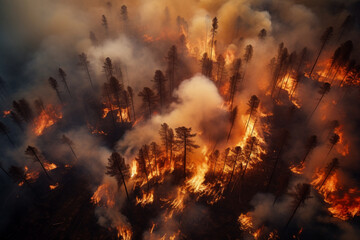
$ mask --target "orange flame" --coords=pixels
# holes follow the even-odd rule
[[[60,111],[59,107],[55,107],[51,105],[47,105],[45,110],[42,110],[42,111],[39,115],[34,121],[34,125],[33,132],[38,136],[42,135],[44,130],[49,127],[56,123],[58,120],[62,118],[62,114]]]

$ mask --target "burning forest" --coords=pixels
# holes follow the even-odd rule
[[[360,50],[357,44],[360,37],[360,1],[253,0],[181,1],[151,0],[147,1],[107,0],[24,1],[14,0],[2,3],[0,26],[0,109],[2,113],[0,117],[0,202],[1,206],[0,239],[160,239],[164,240],[191,239],[341,239],[345,240],[360,239],[360,163]]]

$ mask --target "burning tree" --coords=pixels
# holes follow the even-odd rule
[[[216,35],[218,27],[218,21],[216,17],[214,17],[212,21],[211,36],[210,52],[210,56],[209,58],[211,62],[212,60],[212,54],[214,46],[215,35]]]
[[[177,49],[175,45],[173,45],[169,50],[166,58],[167,60],[167,64],[166,75],[169,81],[169,89],[170,99],[175,85],[176,66],[177,68],[178,58]]]
[[[138,163],[140,167],[140,171],[145,177],[147,183],[148,191],[150,188],[148,174],[147,166],[145,156],[143,149],[144,148],[140,148],[138,152],[137,157],[135,159]]]
[[[186,178],[186,169],[187,153],[190,153],[195,149],[199,148],[199,146],[195,144],[194,140],[192,138],[196,137],[196,133],[194,134],[191,133],[191,128],[187,128],[183,126],[175,129],[176,133],[176,140],[175,142],[178,148],[182,150],[183,160],[184,178]]]
[[[155,88],[157,91],[157,97],[158,97],[161,109],[163,109],[165,105],[166,100],[166,96],[165,83],[166,79],[161,70],[156,70],[155,75],[153,79],[153,80],[155,84]]]
[[[321,41],[321,46],[318,54],[313,65],[309,74],[309,77],[311,77],[313,71],[322,52],[324,48],[331,38],[333,34],[333,27],[328,27],[323,34],[320,39]]]
[[[310,120],[318,107],[320,103],[326,94],[330,91],[331,87],[331,84],[326,82],[320,87],[320,88],[318,92],[321,96],[314,109],[310,115],[308,121],[310,121]]]
[[[119,190],[122,184],[124,187],[127,197],[129,200],[129,196],[126,184],[126,180],[130,177],[129,171],[129,167],[130,168],[128,164],[125,164],[125,160],[119,153],[115,152],[113,152],[108,160],[108,162],[106,174],[110,176],[115,177],[118,185]]]
[[[241,156],[242,152],[242,150],[240,146],[236,146],[235,148],[231,149],[232,156],[231,154],[229,163],[232,170],[231,171],[230,176],[228,182],[228,188],[230,185],[235,172],[236,167]],[[226,153],[226,159],[228,155]],[[239,166],[242,167],[242,165]],[[228,152],[227,149],[226,151]]]
[[[150,117],[157,104],[157,101],[158,99],[154,92],[154,91],[147,87],[143,87],[145,88],[137,95],[141,97],[142,97],[143,104],[142,105],[143,109],[146,109],[147,114],[145,114],[149,117]]]
[[[229,140],[234,124],[237,117],[237,114],[238,110],[237,106],[233,109],[232,110],[230,114],[230,125],[231,123],[229,131],[227,138],[227,142]]]
[[[39,151],[37,148],[29,145],[26,150],[25,153],[27,155],[32,158],[34,162],[39,162],[43,170],[47,177],[51,180],[51,178],[48,173],[45,167],[43,162],[44,160]]]
[[[256,114],[258,108],[260,103],[260,101],[256,95],[253,95],[250,99],[248,103],[249,109],[248,108],[247,112],[249,115],[248,119],[245,126],[245,132],[246,132],[251,118],[253,114]]]

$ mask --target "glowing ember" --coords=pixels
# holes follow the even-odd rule
[[[48,171],[49,171],[53,170],[57,168],[57,165],[53,163],[43,162],[44,168]]]
[[[6,110],[4,111],[3,112],[3,116],[4,118],[8,116],[11,112],[10,110]]]
[[[131,164],[131,173],[130,177],[132,178],[137,175],[137,164],[136,160],[133,160]]]
[[[300,165],[295,166],[297,165],[290,166],[290,169],[293,173],[298,174],[302,174],[305,168],[305,164],[298,164]]]
[[[49,185],[50,190],[52,190],[56,189],[59,185],[59,183],[57,183],[53,185]]]

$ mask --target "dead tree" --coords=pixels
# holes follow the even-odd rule
[[[159,177],[160,174],[159,171],[158,160],[159,160],[162,153],[161,149],[160,151],[160,147],[156,142],[152,142],[150,145],[150,149],[152,157],[153,161],[154,160],[155,167],[155,171]]]
[[[238,110],[237,106],[233,109],[232,110],[230,114],[230,125],[231,123],[227,139],[227,143],[228,142],[233,128],[235,121],[237,117],[237,114]]]
[[[197,135],[191,133],[191,128],[187,128],[183,126],[175,129],[176,133],[176,140],[175,142],[178,148],[182,150],[183,160],[184,178],[186,178],[186,170],[187,154],[190,153],[195,149],[199,148],[199,146],[195,144],[194,140],[191,138],[193,138]]]
[[[312,135],[307,141],[305,145],[305,149],[306,151],[304,156],[301,162],[301,164],[303,164],[308,156],[317,145],[317,137],[316,135]]]
[[[279,161],[280,161],[281,155],[286,144],[289,138],[289,132],[286,130],[284,130],[282,134],[281,139],[280,147],[278,149],[275,160],[273,168],[267,185],[267,189],[269,188],[273,178],[275,172]]]
[[[312,74],[312,73],[322,52],[324,48],[331,38],[333,34],[333,27],[328,27],[323,34],[320,39],[321,42],[321,46],[318,54],[313,65],[309,74],[310,79]]]
[[[245,126],[245,133],[246,133],[251,117],[253,114],[257,114],[256,113],[260,103],[260,101],[256,95],[253,95],[250,99],[247,105],[249,106],[249,110],[248,108],[247,112],[249,115],[248,119]]]
[[[32,158],[34,162],[39,162],[44,172],[49,179],[52,180],[48,173],[43,164],[43,158],[40,154],[39,150],[35,147],[29,145],[26,150],[25,153],[27,155]]]
[[[236,92],[238,91],[239,86],[239,82],[241,79],[240,69],[241,67],[242,62],[240,58],[239,58],[234,61],[233,66],[232,72],[232,76],[230,79],[229,95],[230,109],[232,109],[233,104]]]
[[[133,90],[129,85],[127,88],[131,104],[133,115],[133,120],[135,123],[136,119],[136,116],[134,102],[134,97]]]
[[[145,174],[145,178],[147,182],[147,187],[149,191],[150,188],[148,176],[148,173],[146,164],[146,160],[144,155],[143,148],[140,148],[137,156],[135,159],[138,163],[140,167],[139,169],[141,173],[143,173],[144,176]]]
[[[107,79],[108,81],[114,74],[114,67],[110,58],[108,57],[107,57],[104,62],[103,69],[104,72]]]
[[[34,115],[30,105],[27,100],[23,98],[18,101],[13,101],[13,107],[16,112],[24,121],[28,123],[32,123],[33,121]]]
[[[162,143],[162,144],[165,149],[166,158],[169,159],[169,128],[168,124],[164,123],[162,124],[161,125],[161,129],[160,127],[159,133]]]
[[[329,140],[330,146],[330,148],[326,156],[327,157],[330,153],[335,145],[339,142],[340,138],[340,136],[339,135],[335,133],[335,134],[332,135]]]
[[[62,143],[67,145],[70,149],[76,160],[78,161],[78,158],[73,148],[74,144],[65,134],[63,134],[61,139]]]
[[[142,106],[145,111],[145,109],[148,110],[144,112],[147,112],[148,117],[151,117],[153,111],[156,106],[157,101],[157,97],[154,92],[154,91],[147,87],[144,87],[142,91],[137,95],[141,97],[142,97],[142,102],[143,102]]]
[[[221,54],[219,55],[218,55],[216,63],[217,68],[216,75],[216,83],[219,88],[222,84],[222,80],[226,77],[226,72],[225,65],[226,63],[224,58]]]
[[[289,194],[291,195],[293,199],[292,204],[293,210],[291,215],[284,228],[287,229],[287,228],[295,214],[298,209],[301,205],[305,204],[305,201],[311,197],[310,195],[311,191],[311,185],[306,183],[300,183],[295,186],[295,190],[291,193]]]
[[[117,152],[113,152],[108,160],[108,162],[106,174],[115,178],[117,182],[119,190],[122,184],[124,187],[128,201],[129,199],[129,195],[126,184],[126,180],[130,177],[129,170],[129,165],[125,163],[125,159],[118,153]]]
[[[331,84],[326,82],[320,87],[320,88],[318,92],[321,96],[314,109],[310,115],[308,121],[309,122],[319,105],[322,100],[326,94],[330,91],[331,87]]]
[[[66,78],[67,74],[66,75],[65,71],[61,68],[58,69],[59,75],[64,85],[65,86],[70,97],[72,97],[70,91],[69,87],[68,86]]]
[[[237,164],[240,157],[241,157],[242,151],[241,147],[240,146],[236,146],[233,150],[232,148],[231,151],[232,154],[230,158],[230,162],[232,170],[230,174],[229,180],[227,184],[228,187],[228,189],[231,183],[232,178],[233,178],[236,167]]]
[[[155,89],[156,89],[160,105],[160,109],[163,109],[165,105],[166,99],[166,92],[165,85],[166,79],[161,70],[156,70],[153,80]]]
[[[218,26],[218,21],[216,17],[214,17],[212,21],[211,36],[210,54],[210,58],[209,56],[210,61],[212,61],[212,53],[214,45],[215,36],[217,32]]]
[[[58,88],[58,85],[57,80],[51,77],[49,77],[48,81],[50,85],[54,90],[56,93],[59,100],[62,105],[63,101],[61,97],[60,92]]]
[[[78,55],[79,57],[79,65],[83,67],[87,74],[88,78],[89,81],[92,88],[94,89],[94,88],[91,77],[90,73],[89,64],[90,63],[87,58],[87,55],[84,53],[82,53]]]
[[[337,158],[333,158],[333,160],[327,165],[326,169],[325,169],[327,173],[326,174],[325,178],[324,179],[320,185],[318,189],[322,189],[321,188],[325,183],[330,176],[332,176],[339,167],[339,160]]]
[[[102,15],[101,21],[101,25],[102,25],[105,31],[105,32],[107,36],[109,32],[108,31],[109,26],[108,28],[108,22],[106,16],[104,15]]]
[[[177,49],[175,45],[173,45],[169,50],[166,58],[167,62],[166,76],[169,81],[169,92],[170,98],[171,100],[172,93],[175,87],[175,81],[176,69],[178,62],[178,58]]]

